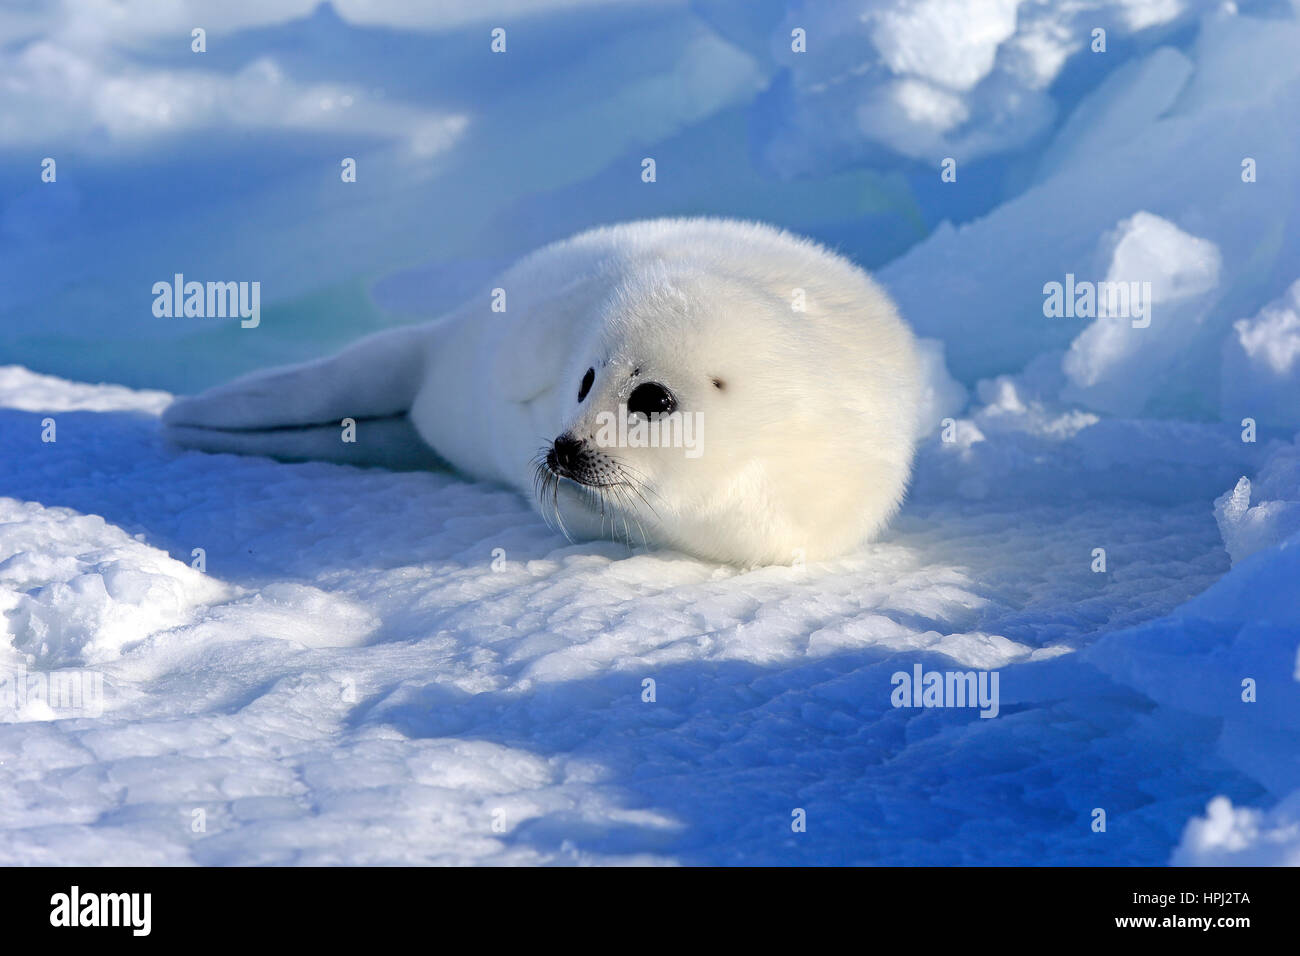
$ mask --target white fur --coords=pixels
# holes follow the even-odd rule
[[[506,290],[507,312],[492,312],[486,295],[428,324],[370,337],[329,360],[254,375],[173,405],[164,416],[172,436],[182,444],[217,450],[356,461],[356,451],[340,452],[336,429],[264,430],[359,419],[358,444],[366,443],[368,418],[408,413],[416,432],[443,459],[469,475],[514,486],[532,498],[535,488],[534,458],[562,432],[585,440],[595,435],[599,412],[615,412],[637,384],[653,380],[672,391],[683,413],[700,413],[704,428],[699,457],[689,458],[681,448],[607,448],[592,452],[635,486],[598,496],[566,480],[558,486],[558,516],[567,530],[586,536],[607,535],[679,548],[703,557],[747,565],[826,557],[849,551],[880,530],[902,501],[909,474],[922,391],[913,338],[885,294],[861,269],[807,240],[758,224],[712,219],[642,221],[597,229],[533,252],[492,284]],[[401,440],[392,428],[372,430],[373,460],[386,463],[411,457],[409,450],[381,446]],[[579,384],[588,368],[597,370],[590,394],[579,404]],[[792,308],[796,289],[803,289],[806,312]],[[306,445],[312,432],[320,433],[319,447]]]

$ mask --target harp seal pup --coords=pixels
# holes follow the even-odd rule
[[[505,311],[494,311],[487,293],[429,322],[375,334],[326,359],[253,374],[170,405],[163,417],[166,434],[175,444],[204,450],[412,468],[444,462],[472,477],[515,487],[570,536],[623,538],[736,565],[789,564],[796,555],[818,560],[847,552],[877,534],[901,505],[911,469],[922,397],[921,373],[913,336],[882,289],[858,267],[813,242],[758,223],[706,218],[641,221],[593,229],[528,254],[493,283],[505,293]],[[340,441],[343,418],[356,420],[356,443]]]

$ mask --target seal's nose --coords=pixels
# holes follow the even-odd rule
[[[569,471],[576,467],[579,455],[582,448],[582,443],[567,433],[556,438],[553,443],[552,456],[554,463],[562,470]]]

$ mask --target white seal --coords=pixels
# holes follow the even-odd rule
[[[902,503],[911,467],[923,386],[913,337],[886,295],[861,269],[814,243],[764,225],[716,219],[669,219],[599,228],[537,250],[507,270],[488,293],[431,322],[376,334],[325,360],[253,374],[174,404],[163,415],[169,438],[184,446],[216,451],[418,468],[441,460],[470,476],[516,487],[571,536],[622,538],[746,566],[830,557],[848,551],[878,532]],[[342,441],[345,418],[356,421],[354,444]]]

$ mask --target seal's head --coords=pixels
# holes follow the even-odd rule
[[[714,263],[660,263],[623,283],[591,319],[588,339],[563,382],[555,434],[538,457],[539,502],[569,532],[624,535],[633,543],[664,544],[742,566],[828,557],[851,549],[878,531],[897,509],[904,494],[912,462],[921,389],[913,339],[883,291],[855,266],[808,242],[785,237],[769,259],[759,256],[729,268]]]

